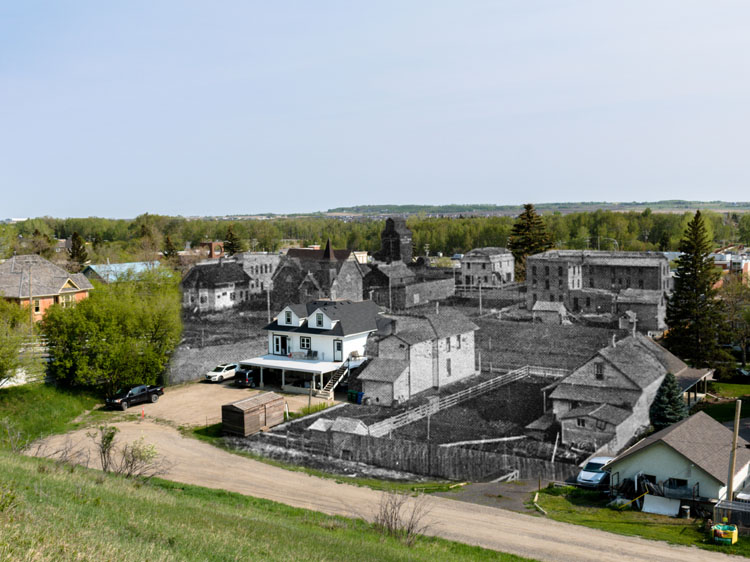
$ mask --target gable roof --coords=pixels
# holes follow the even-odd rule
[[[624,421],[633,414],[631,411],[604,403],[606,404],[589,404],[578,408],[572,409],[562,415],[560,419],[567,419],[583,417],[590,417],[594,419],[604,421],[612,424],[616,426]]]
[[[342,261],[348,259],[351,254],[351,250],[347,249],[334,250],[331,247],[330,239],[328,239],[324,250],[320,250],[305,248],[290,248],[287,252],[287,257],[296,258],[303,260],[330,261]]]
[[[196,264],[187,274],[180,284],[184,287],[193,288],[211,288],[221,284],[234,283],[249,283],[251,278],[237,261],[220,260],[219,262],[200,264]]]
[[[152,269],[160,265],[158,260],[153,262],[134,262],[122,263],[92,264],[87,266],[83,269],[82,274],[88,277],[90,276],[97,277],[107,282],[116,280],[121,277],[125,276],[138,274]]]
[[[309,303],[288,305],[303,321],[300,326],[287,326],[278,324],[277,318],[263,329],[283,332],[292,332],[309,334],[332,335],[342,336],[373,331],[377,330],[377,319],[379,312],[379,308],[373,301],[313,301]],[[308,326],[306,318],[319,309],[333,321],[337,321],[331,330],[323,330]]]
[[[34,297],[50,296],[93,289],[92,283],[81,273],[70,273],[40,256],[32,255],[14,256],[0,265],[0,295],[9,298],[29,298],[29,271],[31,267],[31,290]],[[74,287],[67,286],[69,280]]]
[[[483,247],[479,248],[475,248],[464,254],[464,258],[479,257],[484,256],[486,257],[503,254],[511,254],[510,250],[506,248],[502,247]]]
[[[663,292],[656,290],[651,290],[628,288],[619,293],[616,298],[618,303],[645,304],[660,304],[663,297]]]
[[[418,316],[405,316],[396,318],[395,336],[410,345],[441,338],[472,332],[480,328],[460,312],[452,311],[438,314],[422,314]]]
[[[404,372],[409,366],[409,362],[404,360],[381,358],[373,358],[368,363],[364,369],[357,377],[360,380],[383,382],[395,382]]]
[[[535,302],[532,311],[535,312],[547,312],[566,313],[566,309],[564,304],[560,302],[544,301],[540,301]]]
[[[668,446],[710,475],[725,486],[727,481],[733,432],[703,412],[699,412],[643,439],[616,457],[609,465],[612,465],[640,451],[660,442]],[[750,444],[739,436],[736,454],[736,469],[738,473],[750,460]]]

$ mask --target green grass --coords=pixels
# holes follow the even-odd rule
[[[191,436],[233,453],[291,471],[302,472],[314,476],[333,480],[340,483],[344,483],[371,488],[377,490],[405,492],[412,492],[431,493],[452,491],[456,489],[456,483],[443,481],[413,482],[406,482],[354,477],[345,477],[318,470],[271,459],[246,451],[240,451],[226,446],[223,440],[222,427],[221,423],[190,429],[180,428],[184,436]]]
[[[606,507],[609,500],[604,494],[572,487],[543,489],[539,494],[538,504],[547,511],[549,517],[558,521],[581,525],[623,535],[634,535],[648,539],[665,541],[669,543],[692,546],[744,556],[750,556],[750,539],[741,537],[736,545],[729,547],[712,544],[707,534],[702,531],[701,522],[690,519],[682,519],[642,512],[628,508],[620,509]]]
[[[736,406],[734,400],[738,398],[743,400],[741,410],[741,417],[750,417],[750,385],[725,383],[714,382],[710,386],[709,392],[719,397],[728,401],[724,402],[700,404],[699,407],[704,412],[720,422],[725,422],[734,420]]]
[[[527,559],[441,539],[419,538],[411,549],[394,538],[383,536],[374,526],[363,521],[327,515],[238,494],[154,479],[147,484],[77,467],[62,466],[45,459],[28,458],[0,450],[0,560],[87,560],[148,561],[293,560],[429,561],[440,560],[471,561],[521,561]]]
[[[0,389],[0,420],[6,419],[27,438],[33,440],[45,435],[65,432],[71,428],[71,421],[84,412],[94,407],[98,399],[89,393],[64,390],[42,383],[24,385]],[[7,442],[0,434],[0,448],[7,448]]]
[[[304,407],[300,410],[296,412],[289,412],[288,419],[294,419],[299,418],[315,413],[325,410],[328,406],[328,403],[324,402]]]

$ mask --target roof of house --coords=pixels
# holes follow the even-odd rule
[[[409,316],[397,317],[396,322],[395,336],[410,345],[426,341],[472,332],[480,328],[460,312],[451,310],[436,314],[422,314],[418,316]]]
[[[248,411],[260,406],[274,401],[281,400],[283,401],[283,397],[273,392],[263,392],[223,406],[227,408],[233,407],[242,411]]]
[[[658,290],[647,290],[630,288],[622,291],[616,296],[617,302],[639,304],[660,304],[664,294]]]
[[[548,312],[565,313],[566,311],[565,305],[561,302],[541,301],[542,300],[535,302],[532,311],[535,312]]]
[[[311,334],[344,336],[358,333],[376,331],[379,308],[373,301],[357,301],[342,300],[340,301],[313,301],[309,303],[287,305],[299,317],[304,320],[300,326],[292,326],[280,325],[276,319],[265,327],[266,330]],[[319,309],[335,323],[331,330],[322,330],[308,325],[307,318]]]
[[[251,279],[238,262],[227,260],[222,260],[217,262],[202,264],[196,264],[187,274],[180,284],[184,287],[193,288],[209,288],[228,283],[248,283]]]
[[[548,251],[530,256],[526,259],[537,260],[573,260],[583,262],[590,265],[610,265],[635,266],[654,266],[663,262],[667,261],[662,252],[632,252],[585,250],[548,250]]]
[[[561,416],[561,420],[582,417],[590,417],[594,419],[604,421],[612,424],[616,426],[624,421],[633,414],[631,411],[604,403],[606,404],[590,404],[576,408],[570,410]]]
[[[732,444],[733,432],[703,412],[699,412],[643,439],[616,457],[609,465],[613,465],[654,444],[660,442],[665,444],[723,484],[727,483],[730,455]],[[750,443],[739,437],[736,454],[736,468],[738,472],[750,462]]]
[[[485,256],[487,257],[502,254],[511,254],[510,250],[506,248],[502,247],[484,247],[480,248],[475,248],[464,254],[463,259],[467,258]]]
[[[81,273],[70,273],[60,267],[37,255],[22,255],[12,257],[0,265],[0,295],[9,298],[29,298],[29,272],[31,268],[31,290],[34,297],[50,296],[93,289],[92,283]],[[68,286],[68,280],[73,285]]]
[[[641,390],[622,388],[597,387],[571,384],[566,384],[562,381],[553,391],[549,397],[554,400],[567,400],[579,402],[599,404],[605,403],[615,405],[632,407],[636,404],[641,394]]]
[[[397,279],[410,280],[416,277],[414,271],[401,261],[395,261],[388,263],[380,263],[372,265],[367,275],[376,275],[380,273],[391,279]]]
[[[381,382],[395,382],[404,372],[409,366],[409,362],[405,360],[378,358],[372,358],[357,378],[360,380],[374,381]]]
[[[367,425],[361,420],[355,418],[343,417],[336,417],[328,430],[336,432],[347,433],[362,435],[366,435],[369,433]]]
[[[85,267],[82,273],[87,276],[92,272],[97,275],[102,279],[106,281],[115,280],[124,276],[133,275],[148,271],[159,265],[158,261],[152,262],[135,262],[108,264],[92,264]]]
[[[335,250],[331,248],[330,238],[328,240],[324,250],[320,250],[305,248],[290,248],[287,252],[287,257],[305,260],[315,260],[319,261],[323,260],[330,261],[342,261],[348,259],[351,254],[351,250],[345,249]]]

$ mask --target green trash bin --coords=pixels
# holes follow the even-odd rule
[[[352,390],[348,390],[347,397],[348,401],[352,403],[356,403],[357,401],[357,391]]]

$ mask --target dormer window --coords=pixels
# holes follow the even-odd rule
[[[322,313],[316,313],[316,327],[322,327],[324,326],[323,315]]]
[[[291,311],[286,311],[285,314],[285,322],[287,325],[291,325],[292,323],[292,315]]]
[[[604,364],[602,363],[595,363],[595,378],[598,380],[603,380],[604,376]]]

